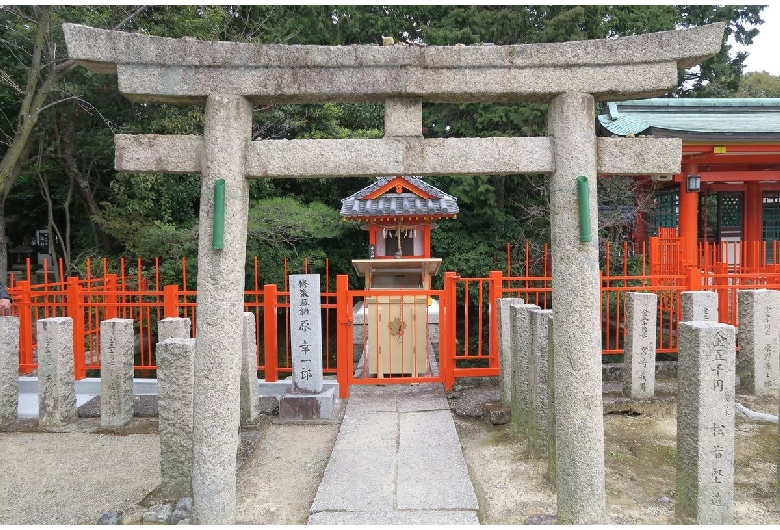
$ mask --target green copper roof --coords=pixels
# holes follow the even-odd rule
[[[780,140],[780,98],[709,98],[693,99],[671,98],[644,99],[605,103],[605,113],[598,116],[599,123],[611,134],[620,136],[633,135],[650,135],[660,137],[679,137],[685,139],[716,140]]]

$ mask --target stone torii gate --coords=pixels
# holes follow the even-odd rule
[[[577,187],[579,175],[589,194],[584,222],[597,234],[597,174],[634,175],[671,174],[680,172],[681,140],[596,138],[594,101],[642,98],[664,94],[677,85],[677,68],[689,68],[714,55],[721,47],[724,24],[606,40],[507,46],[345,46],[261,45],[162,38],[64,24],[69,56],[92,71],[118,75],[119,91],[132,100],[206,105],[203,136],[116,135],[116,170],[130,172],[201,173],[201,192],[195,373],[193,493],[196,518],[200,524],[234,523],[239,411],[239,376],[242,320],[248,192],[247,177],[329,177],[346,176],[506,174],[550,174],[555,367],[558,523],[603,524],[606,518],[603,449],[599,270],[597,237],[581,242]],[[317,103],[334,101],[381,101],[385,103],[385,138],[377,140],[331,140],[251,141],[252,105],[262,102]],[[422,102],[549,101],[548,137],[428,139],[422,137]],[[224,182],[225,245],[213,242],[214,188]]]

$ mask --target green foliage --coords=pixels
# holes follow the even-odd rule
[[[67,59],[60,23],[67,21],[152,35],[242,42],[329,45],[380,44],[383,37],[392,37],[397,43],[439,45],[491,43],[501,45],[609,38],[702,25],[717,21],[727,21],[727,32],[740,44],[750,44],[757,33],[762,6],[594,5],[577,6],[483,5],[326,6],[322,5],[218,6],[52,6],[52,47],[45,50],[43,64],[53,64]],[[58,79],[36,124],[35,139],[42,139],[43,170],[53,187],[56,222],[64,222],[66,213],[62,207],[70,181],[61,171],[68,152],[89,193],[74,198],[70,211],[75,256],[91,253],[96,245],[97,226],[117,240],[116,255],[172,258],[187,257],[192,281],[200,190],[198,175],[124,175],[114,172],[114,134],[203,134],[204,107],[130,102],[117,93],[116,78],[74,68]],[[264,278],[280,284],[282,259],[289,258],[291,267],[302,267],[302,259],[309,258],[309,268],[324,267],[324,256],[329,256],[331,269],[342,274],[351,270],[350,259],[366,256],[367,234],[352,223],[343,223],[337,218],[342,199],[372,182],[372,178],[322,179],[257,179],[250,182],[250,219],[249,260],[256,255]],[[442,221],[432,235],[432,255],[444,257],[444,269],[478,277],[503,266],[506,243],[539,245],[549,239],[547,178],[536,175],[474,175],[466,177],[434,177],[426,181],[457,197],[461,210],[458,219]],[[383,137],[384,106],[376,101],[314,105],[262,104],[254,108],[252,140]],[[546,133],[547,103],[423,104],[423,134],[429,138],[540,136]],[[32,6],[2,6],[0,10],[0,99],[0,155],[4,155],[17,126],[40,8]],[[778,95],[776,78],[756,73],[741,77],[744,53],[729,59],[727,45],[720,53],[697,68],[679,74],[680,84],[673,95],[762,97]],[[28,160],[7,202],[8,232],[15,242],[46,223],[45,208],[41,208],[33,165]],[[633,190],[599,181],[600,195],[605,205],[633,204]],[[602,235],[619,241],[619,224],[602,217]],[[90,195],[100,211],[90,213],[86,203]],[[72,146],[66,146],[68,128],[72,129]],[[165,274],[175,279],[177,265]]]
[[[341,236],[347,226],[355,223],[343,223],[337,211],[316,201],[305,205],[292,197],[276,197],[255,201],[250,205],[247,236],[247,255],[249,260],[258,259],[261,283],[272,283],[283,284],[282,265],[285,259],[290,260],[292,270],[303,270],[303,259],[307,259],[312,274],[319,269],[324,270],[325,259],[330,256],[326,249],[327,241]]]
[[[320,203],[311,203],[305,206],[289,196],[284,198],[274,198],[257,201],[250,206],[248,226],[248,238],[252,241],[275,248],[288,247],[294,250],[299,243],[311,239],[329,239],[340,235],[341,222],[338,212]]]
[[[738,89],[733,95],[734,97],[757,98],[775,98],[780,97],[780,76],[774,76],[764,71],[765,72],[751,72],[744,75],[740,80]]]

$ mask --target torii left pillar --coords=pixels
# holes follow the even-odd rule
[[[198,262],[198,278],[195,371],[193,406],[193,470],[192,483],[194,511],[198,524],[233,524],[235,520],[236,490],[236,457],[239,441],[240,409],[240,374],[242,350],[243,300],[243,289],[236,289],[236,285],[243,286],[245,281],[246,233],[248,210],[248,183],[245,177],[245,150],[251,138],[251,105],[245,97],[219,94],[209,96],[206,101],[202,169]],[[203,221],[214,220],[214,186],[219,178],[225,181],[225,218],[231,219],[230,230],[225,231],[222,248],[213,248],[213,223]]]

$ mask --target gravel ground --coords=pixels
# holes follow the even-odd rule
[[[159,445],[155,418],[135,418],[128,428],[112,432],[100,430],[98,418],[81,418],[68,433],[37,433],[37,420],[18,421],[9,432],[0,433],[0,524],[91,524],[105,511],[147,507],[155,503],[159,484]],[[613,524],[674,524],[674,465],[676,406],[673,394],[652,401],[629,404],[605,394],[605,455],[608,513]],[[305,524],[338,431],[338,421],[313,425],[283,423],[267,415],[250,433],[239,455],[237,522],[253,524]],[[527,524],[555,513],[555,491],[546,480],[544,461],[528,457],[524,443],[511,436],[507,426],[493,426],[484,418],[469,417],[478,413],[483,403],[497,398],[497,387],[484,385],[451,393],[450,399],[463,451],[480,504],[479,517],[483,524]],[[735,524],[780,524],[780,511],[774,502],[777,481],[778,425],[755,424],[738,419],[735,479]],[[780,398],[777,393],[762,397],[738,396],[738,400],[753,411],[777,414]]]
[[[47,433],[35,432],[0,432],[0,524],[73,524],[94,523],[105,509],[133,506],[160,483],[159,440],[158,434],[102,434],[94,431],[94,421],[79,420],[77,428],[80,432]]]

